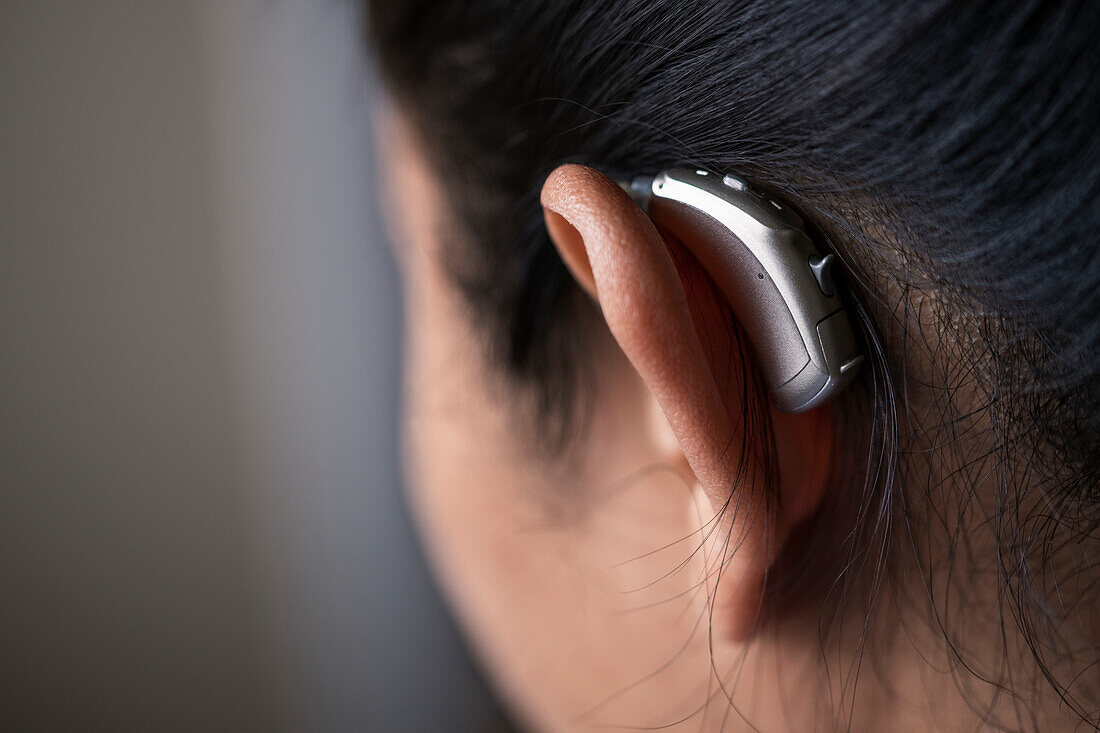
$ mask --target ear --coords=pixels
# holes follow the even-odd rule
[[[580,165],[565,165],[553,171],[540,193],[548,232],[576,281],[597,300],[610,331],[664,413],[676,437],[682,460],[690,467],[715,519],[706,534],[721,568],[710,568],[714,624],[735,640],[747,639],[759,623],[766,575],[795,527],[810,516],[821,502],[831,471],[831,425],[825,407],[795,416],[772,410],[764,389],[731,332],[730,307],[685,244],[666,240],[624,190],[601,173]],[[767,411],[774,437],[774,463],[764,448],[773,435],[760,435],[760,410]]]

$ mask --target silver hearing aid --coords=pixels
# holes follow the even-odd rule
[[[850,383],[863,359],[854,336],[850,319],[833,277],[834,254],[821,255],[806,234],[799,215],[749,188],[745,181],[735,175],[718,176],[703,170],[672,168],[652,177],[638,177],[628,184],[620,182],[657,226],[691,250],[728,300],[749,341],[766,384],[778,409],[793,413],[809,410],[832,398]]]

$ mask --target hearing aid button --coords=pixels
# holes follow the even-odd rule
[[[814,254],[809,257],[808,264],[816,279],[823,294],[827,297],[832,297],[835,293],[835,286],[832,273],[832,265],[835,258],[833,254],[828,254],[823,257]]]
[[[723,183],[728,187],[737,191],[745,191],[747,187],[746,183],[740,178],[732,174],[726,174],[723,179]]]
[[[864,361],[864,355],[860,354],[842,365],[839,370],[841,375],[844,375],[853,370],[859,367],[859,365]]]

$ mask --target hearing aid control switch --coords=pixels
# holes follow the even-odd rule
[[[835,285],[832,273],[832,266],[835,258],[833,254],[828,254],[823,257],[815,254],[809,256],[808,264],[815,277],[822,292],[827,297],[832,297],[835,293]]]
[[[736,191],[742,192],[747,190],[747,185],[744,180],[737,176],[732,174],[727,174],[723,179],[723,183],[728,187]]]

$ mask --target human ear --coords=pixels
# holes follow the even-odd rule
[[[795,416],[775,412],[746,350],[732,336],[736,314],[686,244],[666,239],[620,186],[594,169],[567,164],[551,172],[540,193],[548,231],[564,262],[580,285],[597,300],[609,330],[667,419],[680,451],[716,519],[706,534],[722,565],[714,571],[712,610],[718,628],[734,641],[748,638],[759,623],[766,576],[790,536],[792,529],[812,515],[823,498],[831,472],[831,424],[825,407]]]

